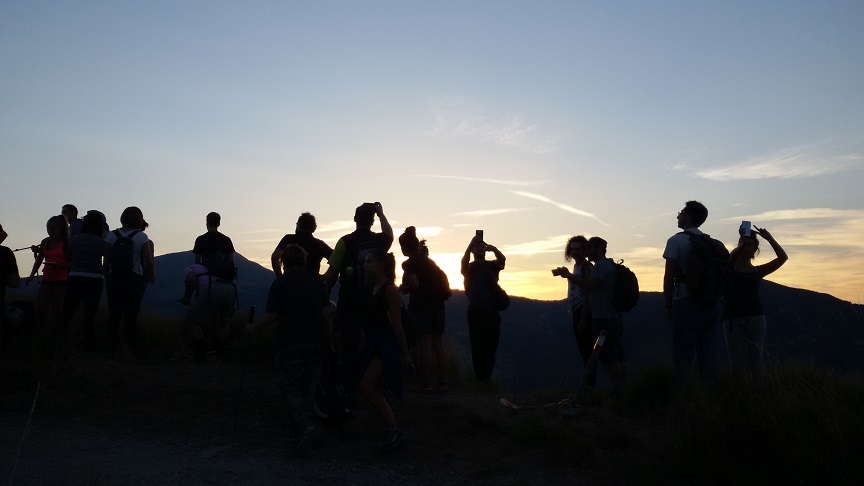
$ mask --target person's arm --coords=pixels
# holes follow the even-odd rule
[[[332,289],[337,282],[345,251],[346,244],[343,238],[340,238],[332,252],[328,261],[329,265],[324,277],[327,288]]]
[[[144,258],[145,266],[145,271],[144,278],[145,282],[151,283],[155,283],[155,246],[152,240],[148,240],[142,247],[142,257]]]
[[[503,270],[505,267],[506,258],[495,246],[491,245],[487,245],[487,250],[492,251],[496,258],[496,261],[498,265],[499,270]]]
[[[273,270],[276,277],[282,276],[281,260],[283,252],[282,248],[277,247],[271,255],[271,266]]]
[[[666,313],[670,318],[673,305],[675,281],[675,276],[679,274],[680,270],[680,267],[677,259],[671,259],[667,258],[666,261],[663,282],[663,291]]]
[[[401,298],[398,291],[395,286],[388,285],[385,291],[385,295],[388,306],[389,321],[395,333],[401,350],[403,355],[403,360],[407,366],[413,366],[413,362],[407,344],[407,340],[401,320]]]
[[[461,260],[461,265],[460,270],[463,276],[467,276],[470,262],[471,253],[475,245],[478,244],[478,238],[476,237],[472,238],[467,247]]]
[[[769,275],[778,269],[788,260],[788,256],[785,251],[768,231],[763,228],[754,228],[755,232],[769,242],[776,255],[776,258],[765,264],[757,266],[759,272],[762,277]]]
[[[602,281],[596,277],[582,278],[574,275],[570,280],[575,284],[587,291],[591,290],[598,286]]]
[[[384,213],[382,205],[379,203],[375,203],[375,210],[380,222],[382,233],[389,235],[392,239],[394,235],[392,227],[386,217]]]
[[[44,250],[47,240],[45,238],[37,248],[34,254],[35,260],[30,274],[26,280],[25,284],[29,285],[32,280],[33,280],[44,260]]]

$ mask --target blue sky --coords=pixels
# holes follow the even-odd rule
[[[216,2],[36,2],[0,1],[0,202],[0,222],[11,235],[5,245],[18,248],[43,238],[45,221],[65,203],[105,212],[114,227],[126,205],[142,207],[158,254],[187,250],[204,228],[204,216],[213,209],[223,214],[223,228],[244,256],[263,263],[302,210],[316,214],[321,238],[331,243],[350,230],[354,207],[365,201],[381,201],[397,232],[412,224],[426,233],[433,256],[459,285],[458,260],[476,228],[509,256],[501,282],[513,294],[546,299],[563,298],[565,282],[550,275],[570,234],[600,235],[609,241],[609,255],[634,267],[645,290],[660,289],[665,239],[676,231],[675,215],[687,199],[701,200],[711,212],[703,229],[732,247],[742,218],[769,228],[790,254],[790,261],[772,280],[860,302],[864,200],[860,195],[864,174],[864,4],[857,2]],[[773,256],[767,245],[757,264]]]

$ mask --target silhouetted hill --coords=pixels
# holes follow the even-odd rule
[[[762,296],[768,322],[767,350],[775,359],[803,358],[847,372],[861,372],[864,361],[864,321],[861,307],[825,294],[764,282]],[[581,375],[581,363],[572,333],[571,320],[563,301],[543,301],[513,297],[510,308],[502,314],[502,333],[494,379],[515,389],[545,388],[559,386],[575,387]],[[671,323],[666,319],[661,293],[644,291],[637,306],[625,316],[625,349],[630,367],[634,371],[651,362],[671,359]],[[182,270],[195,259],[189,251],[156,257],[157,281],[146,290],[144,312],[181,316],[186,308],[177,303],[183,292]],[[270,270],[237,254],[238,277],[237,282],[242,309],[254,304],[263,311],[273,275]],[[455,290],[447,305],[447,341],[458,354],[466,374],[471,369],[466,317],[467,300],[463,292]],[[726,350],[721,341],[720,350]]]

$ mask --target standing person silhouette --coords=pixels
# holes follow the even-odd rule
[[[189,328],[195,352],[195,361],[199,363],[206,362],[206,357],[211,344],[215,344],[217,358],[224,359],[227,342],[229,338],[230,322],[238,301],[238,291],[234,282],[237,272],[235,262],[235,250],[231,238],[217,230],[221,224],[221,217],[219,213],[211,212],[205,217],[207,232],[196,238],[193,249],[196,262],[183,270],[186,283],[186,292],[181,302],[185,304],[191,301],[192,288],[197,289],[197,297],[192,304],[188,317]]]
[[[595,236],[588,239],[586,246],[586,256],[593,264],[592,274],[587,278],[571,277],[572,282],[588,291],[588,305],[590,309],[592,332],[599,336],[602,331],[606,331],[607,335],[604,343],[597,357],[597,361],[605,365],[616,393],[623,392],[626,379],[626,359],[623,347],[623,322],[620,314],[613,304],[617,276],[613,260],[606,257],[607,247],[607,242],[602,238]]]
[[[552,274],[568,280],[568,290],[567,297],[568,311],[571,315],[573,332],[582,360],[585,371],[588,375],[586,383],[590,388],[596,385],[596,367],[588,371],[587,367],[597,336],[593,331],[590,312],[587,303],[587,291],[575,283],[574,278],[587,279],[591,276],[592,266],[586,255],[586,249],[588,241],[584,236],[579,235],[570,238],[567,243],[564,254],[566,262],[574,262],[572,273],[567,267],[559,267],[553,270]]]
[[[104,238],[106,221],[104,214],[98,211],[90,210],[83,219],[81,233],[69,242],[69,271],[68,286],[63,311],[63,328],[68,328],[79,305],[83,305],[81,350],[87,353],[95,352],[95,326],[96,316],[102,296],[111,248]]]
[[[115,347],[115,357],[130,359],[140,352],[137,320],[145,286],[155,280],[153,247],[148,236],[142,230],[146,223],[139,207],[132,206],[125,208],[121,215],[121,227],[108,233],[105,239],[112,248],[109,259],[109,274],[106,288],[107,292],[109,312],[108,325],[109,338]]]
[[[271,255],[271,266],[277,278],[282,275],[282,265],[281,260],[284,247],[288,244],[296,244],[302,247],[307,253],[305,270],[315,275],[320,275],[321,260],[325,259],[329,260],[333,250],[323,241],[313,236],[317,228],[317,222],[315,216],[308,212],[304,212],[298,217],[294,234],[286,234],[279,242]]]
[[[295,453],[301,456],[307,455],[316,444],[319,436],[313,411],[313,394],[323,369],[325,355],[332,351],[332,313],[326,287],[319,277],[304,270],[307,256],[303,248],[295,244],[288,244],[282,249],[281,260],[284,266],[284,273],[272,283],[268,294],[266,312],[258,322],[247,326],[247,332],[254,332],[257,328],[277,323],[275,362],[280,375],[280,384],[287,406],[290,425],[297,438]]]
[[[26,280],[26,285],[30,285],[44,261],[43,275],[39,287],[39,291],[37,299],[38,318],[40,325],[40,332],[46,333],[53,324],[57,324],[61,316],[68,277],[68,260],[69,226],[62,214],[49,218],[46,225],[48,237],[42,240],[35,254],[36,259],[34,263],[30,274]]]
[[[484,242],[479,233],[471,241],[466,249],[461,262],[461,271],[465,281],[465,289],[469,302],[467,313],[472,360],[475,376],[479,380],[486,380],[490,378],[494,368],[497,349],[499,343],[501,318],[495,303],[495,294],[500,271],[504,269],[506,258],[497,248]],[[486,260],[486,252],[491,252],[496,256],[494,261]],[[474,262],[469,261],[473,254]]]
[[[366,336],[362,376],[359,383],[358,391],[370,405],[385,425],[385,435],[381,445],[382,451],[389,452],[404,445],[405,438],[397,423],[394,413],[384,394],[385,388],[391,391],[396,399],[402,400],[402,364],[413,366],[401,320],[401,298],[395,284],[395,259],[392,253],[388,253],[384,250],[377,249],[369,252],[364,261],[364,271],[366,283],[370,288],[368,315],[364,322],[364,329]]]
[[[339,351],[342,386],[346,399],[350,400],[357,387],[359,376],[359,362],[363,336],[363,321],[369,301],[369,288],[365,286],[364,265],[366,254],[377,249],[388,251],[393,241],[393,230],[384,213],[381,203],[364,203],[356,208],[354,218],[356,227],[355,231],[339,239],[330,257],[328,270],[325,274],[325,280],[328,288],[332,289],[338,280],[340,285],[339,289],[337,313],[338,333],[341,345]],[[382,232],[377,234],[371,231],[377,214],[380,221]]]
[[[708,384],[716,383],[717,365],[716,358],[720,326],[720,307],[719,298],[715,299],[703,300],[691,294],[686,282],[688,255],[691,251],[691,238],[704,234],[699,228],[708,218],[708,209],[698,201],[688,201],[683,209],[678,212],[677,225],[682,231],[670,237],[667,241],[663,254],[665,261],[665,269],[663,283],[663,292],[667,315],[672,320],[674,382],[678,385],[684,384],[690,374],[695,360],[698,364],[700,376]]]
[[[6,287],[17,288],[20,284],[20,276],[16,258],[13,251],[9,248],[5,246],[0,246],[0,306],[0,336],[8,330],[8,317],[6,311]],[[4,242],[9,235],[0,224],[0,245]]]
[[[754,227],[750,235],[746,235],[742,228],[737,248],[730,251],[731,285],[728,293],[724,299],[724,334],[730,359],[734,365],[746,368],[755,381],[760,382],[763,374],[765,341],[767,330],[767,324],[759,293],[759,289],[763,278],[777,270],[788,260],[788,255],[767,229]],[[777,257],[765,264],[754,266],[753,261],[759,252],[759,240],[757,235],[768,241]]]
[[[447,391],[447,368],[446,353],[443,342],[443,336],[445,328],[445,301],[451,293],[446,274],[429,258],[425,240],[418,240],[415,227],[409,226],[399,238],[401,249],[407,260],[402,264],[403,272],[401,291],[409,295],[408,309],[417,327],[417,360],[422,386],[421,393],[430,394],[435,391],[432,385],[433,369],[437,370],[437,385],[439,393]]]

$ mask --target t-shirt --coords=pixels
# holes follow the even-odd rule
[[[104,278],[103,269],[103,257],[106,251],[107,244],[105,239],[89,233],[82,233],[69,242],[69,276],[80,276],[96,278]]]
[[[579,309],[584,304],[586,293],[584,289],[572,281],[568,279],[568,292],[567,297],[568,307],[568,311],[572,313]],[[589,270],[591,266],[588,262],[574,264],[572,274],[584,278],[589,274]]]
[[[13,251],[9,248],[4,246],[0,246],[0,305],[1,303],[4,317],[6,307],[5,303],[6,285],[10,275],[19,275],[19,272],[16,259]]]
[[[232,255],[235,251],[231,239],[227,236],[217,231],[208,231],[208,232],[196,238],[193,248],[193,253],[205,257],[213,254],[220,253],[226,255]]]
[[[83,219],[78,218],[72,221],[69,225],[69,234],[70,238],[72,238],[82,234],[83,228]]]
[[[480,261],[474,261],[469,264],[466,276],[466,293],[471,306],[487,309],[493,309],[493,292],[498,281],[501,268],[497,260],[484,260]]]
[[[595,261],[590,279],[597,278],[600,282],[588,292],[588,299],[590,307],[592,319],[597,318],[618,318],[620,314],[612,304],[614,294],[616,275],[614,264],[611,259],[603,258]]]
[[[320,274],[321,259],[330,259],[333,251],[325,242],[314,237],[311,233],[304,231],[298,231],[294,234],[286,234],[279,242],[276,247],[277,250],[282,250],[288,244],[295,244],[301,247],[307,252],[307,256],[305,270],[310,273],[317,275]]]
[[[329,298],[326,287],[322,280],[317,276],[301,270],[291,270],[275,280],[271,286],[268,294],[266,312],[278,314],[276,347],[280,349],[301,344],[326,343],[327,335],[322,310],[330,305]]]
[[[676,279],[673,296],[674,300],[689,297],[689,293],[687,290],[686,284],[681,277],[686,274],[686,255],[690,247],[690,234],[699,235],[703,233],[697,228],[690,228],[683,232],[677,233],[669,238],[663,253],[663,258],[669,260],[676,260],[682,272],[682,275],[675,275]]]
[[[142,231],[138,231],[131,239],[133,243],[133,273],[143,276],[143,268],[144,262],[141,257],[142,249],[147,243],[149,241],[149,237]],[[105,238],[109,245],[113,245],[118,239],[114,232],[115,231],[109,231]],[[117,230],[121,236],[128,237],[134,230],[121,228]]]

